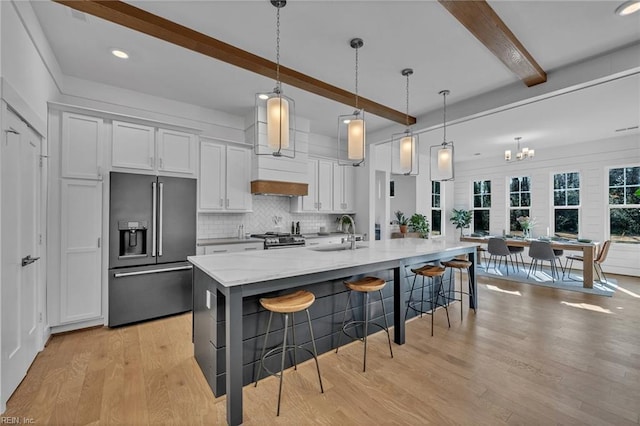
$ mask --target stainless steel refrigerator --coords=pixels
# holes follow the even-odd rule
[[[187,261],[187,256],[195,254],[196,242],[196,179],[110,172],[109,258],[109,326],[116,326],[192,310],[192,267]]]

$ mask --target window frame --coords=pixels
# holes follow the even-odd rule
[[[550,205],[551,209],[550,220],[550,235],[555,236],[556,234],[556,210],[577,210],[578,218],[578,224],[576,234],[573,238],[578,238],[582,233],[582,226],[583,180],[582,172],[579,170],[568,170],[566,171],[553,171],[550,175]],[[566,184],[566,179],[568,174],[577,174],[579,183],[578,192],[579,201],[577,205],[572,205],[566,204],[567,196],[567,192],[574,188],[568,188]],[[555,190],[555,176],[561,174],[565,175],[565,187],[559,190]],[[565,204],[557,206],[555,204],[555,199],[556,191],[564,191],[565,195]]]
[[[438,181],[431,181],[430,190],[430,233],[435,237],[442,236],[446,233],[444,231],[445,227],[444,226],[442,213],[443,209],[443,187],[442,182]],[[433,219],[434,211],[440,211],[440,229],[439,234],[434,234],[434,223]],[[434,207],[435,196],[439,196],[439,207]],[[434,191],[434,187],[436,183],[438,187],[438,191],[437,195]]]
[[[511,216],[512,211],[517,210],[524,210],[528,211],[528,215],[531,219],[532,193],[532,179],[531,175],[522,175],[518,176],[508,176],[506,183],[506,205],[507,209],[506,220],[506,224],[507,234],[524,235],[523,230],[518,230],[519,224],[516,228],[512,229]],[[522,197],[519,195],[519,206],[515,207],[511,207],[511,196],[515,193],[520,194],[525,193],[529,193],[529,205],[524,207],[522,205]],[[529,182],[529,187],[528,191],[521,191],[522,182],[519,180],[519,191],[515,192],[511,192],[511,181],[516,178],[520,180],[527,178]]]
[[[490,233],[490,224],[491,208],[493,201],[492,194],[493,184],[491,179],[471,180],[471,197],[472,215],[473,232],[483,232]],[[476,212],[487,212],[488,218],[488,229],[479,231],[475,228],[476,218]],[[481,190],[478,194],[475,191],[476,183],[480,183]],[[480,207],[476,207],[476,196],[480,196]],[[485,196],[489,196],[489,206],[485,206]],[[488,182],[489,192],[482,191],[487,182]]]
[[[632,241],[622,241],[615,239],[611,234],[611,209],[640,209],[640,203],[634,204],[627,204],[625,199],[623,204],[610,204],[610,172],[614,169],[623,169],[640,167],[640,164],[636,163],[631,164],[628,164],[616,166],[609,166],[605,167],[604,178],[604,191],[605,218],[606,216],[605,225],[606,227],[605,232],[606,238],[616,244],[635,245],[640,244],[640,237],[638,242]],[[625,188],[629,186],[636,186],[634,185],[626,185],[626,184],[621,187]]]

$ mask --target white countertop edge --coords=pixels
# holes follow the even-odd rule
[[[225,287],[230,287],[264,281],[287,278],[340,269],[374,264],[472,247],[478,247],[479,243],[439,240],[404,239],[364,242],[370,247],[353,250],[319,252],[309,247],[234,253],[191,256],[187,260]]]

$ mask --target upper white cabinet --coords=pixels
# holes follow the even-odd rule
[[[113,121],[112,164],[113,168],[121,168],[142,170],[161,173],[180,174],[190,176],[195,175],[196,155],[195,138],[193,134],[163,129],[158,129],[156,139],[156,128],[144,125],[118,121]]]
[[[113,121],[112,163],[113,167],[131,168],[136,169],[152,171],[155,169],[155,128],[147,126],[129,123],[125,122]]]
[[[355,212],[354,176],[354,168],[351,166],[341,166],[334,162],[333,167],[333,211],[340,213],[351,213]]]
[[[158,150],[158,161],[157,166],[158,170],[167,172],[180,173],[191,175],[195,174],[196,160],[196,147],[195,136],[192,134],[171,130],[159,129],[157,134],[158,136],[157,146]]]
[[[61,176],[65,178],[73,178],[97,180],[101,180],[103,172],[103,155],[104,123],[102,118],[93,117],[65,112],[62,116],[62,127],[61,156],[62,160],[61,169]]]
[[[293,211],[319,212],[332,212],[333,171],[333,162],[328,160],[316,159],[310,159],[308,165],[308,195],[301,197],[295,201],[298,204],[293,207]]]
[[[201,141],[200,152],[199,207],[201,211],[250,211],[252,206],[250,189],[251,169],[251,149],[229,145],[224,143],[208,141]]]

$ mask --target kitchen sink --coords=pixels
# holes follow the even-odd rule
[[[322,252],[329,252],[338,251],[351,250],[350,244],[326,244],[328,245],[323,245],[315,247],[310,247],[310,250]],[[355,249],[368,248],[368,245],[364,245],[358,244]]]

